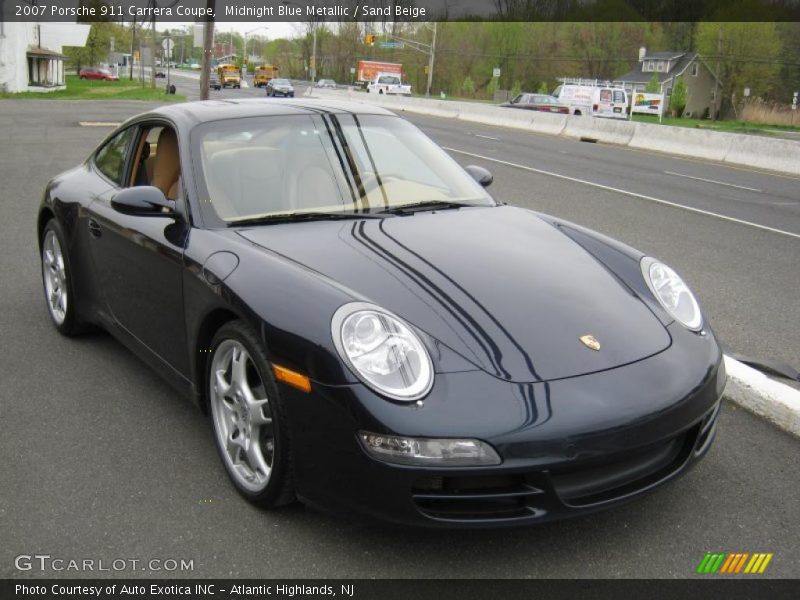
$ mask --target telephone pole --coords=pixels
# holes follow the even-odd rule
[[[214,34],[214,21],[213,17],[207,17],[204,23],[203,36],[203,55],[200,82],[200,96],[201,100],[209,100],[209,89],[210,71],[213,48]],[[210,9],[208,14],[214,14],[215,4],[215,0],[207,0],[207,8]]]

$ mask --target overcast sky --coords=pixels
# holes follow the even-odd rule
[[[253,35],[263,36],[269,39],[298,37],[304,29],[305,24],[300,22],[272,22],[264,24],[260,24],[253,22],[217,22],[215,25],[215,34],[218,39],[224,40],[224,34],[232,31],[243,35],[251,31]],[[157,30],[173,29],[177,27],[186,26],[190,26],[194,24],[190,22],[157,22],[156,25]]]

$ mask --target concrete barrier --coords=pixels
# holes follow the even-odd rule
[[[590,139],[600,142],[621,145],[628,145],[635,134],[637,124],[626,120],[593,118],[588,116],[568,116],[562,135],[567,137],[579,139]]]
[[[311,96],[343,99],[381,106],[397,112],[407,111],[427,115],[524,130],[551,135],[560,135],[574,139],[588,138],[600,142],[688,157],[698,158],[800,175],[800,141],[787,140],[767,137],[634,122],[620,120],[570,116],[506,108],[480,103],[422,98],[367,94],[363,92],[314,89]]]
[[[663,152],[683,156],[687,156],[723,162],[731,147],[737,142],[741,135],[680,127],[664,126],[652,124],[636,123],[634,134],[628,145],[632,147]]]
[[[765,136],[745,135],[740,134],[728,152],[724,160],[728,163],[740,165],[752,166],[794,174],[800,176],[800,142],[790,140],[770,138]]]

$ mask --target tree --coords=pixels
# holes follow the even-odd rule
[[[675,82],[670,99],[670,109],[674,116],[681,117],[686,106],[687,102],[687,88],[683,77],[678,77]]]
[[[470,96],[474,96],[475,90],[475,84],[471,77],[468,75],[464,80],[462,84],[462,91],[466,94]]]
[[[697,24],[696,47],[720,80],[718,92],[721,103],[720,113],[730,113],[732,108],[730,100],[735,91],[740,98],[745,87],[750,87],[752,97],[773,97],[780,89],[781,61],[783,50],[783,44],[776,23],[764,22],[706,22]]]
[[[512,99],[518,96],[522,91],[522,86],[520,80],[515,80],[510,93]]]
[[[538,90],[538,93],[543,94],[549,94],[549,90],[548,85],[546,81],[542,81],[539,86]]]
[[[646,93],[659,93],[661,90],[661,86],[659,78],[657,73],[654,73],[652,77],[648,83],[645,89]]]

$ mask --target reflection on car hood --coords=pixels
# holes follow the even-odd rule
[[[665,328],[639,299],[579,245],[528,210],[509,207],[478,207],[386,219],[286,224],[261,227],[240,231],[245,238],[333,279],[375,303],[393,311],[494,376],[515,382],[559,379],[616,367],[656,354],[669,346],[671,340]],[[584,335],[592,335],[600,342],[600,350],[592,350],[579,340]]]

